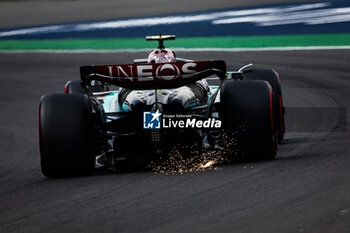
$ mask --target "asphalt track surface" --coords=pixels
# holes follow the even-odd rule
[[[143,57],[145,53],[83,54],[0,54],[1,85],[0,100],[0,232],[208,232],[350,232],[350,145],[349,118],[345,113],[333,115],[333,110],[349,108],[350,104],[350,50],[329,50],[325,51],[247,52],[179,52],[178,56],[196,59],[224,59],[231,70],[250,62],[279,70],[287,113],[287,133],[285,141],[280,147],[277,159],[272,161],[218,165],[216,169],[180,174],[156,174],[150,171],[133,172],[124,174],[109,172],[97,173],[90,176],[56,179],[47,179],[42,176],[39,164],[37,109],[41,95],[48,93],[62,93],[66,80],[79,78],[78,67],[83,64],[128,63],[135,57]],[[294,109],[298,107],[313,108],[314,114],[311,118]]]

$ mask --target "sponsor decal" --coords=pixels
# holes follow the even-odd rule
[[[171,80],[176,79],[180,77],[185,78],[190,78],[189,74],[190,75],[210,68],[211,61],[202,61],[198,62],[182,62],[174,63],[152,64],[144,64],[116,65],[98,66],[94,66],[95,71],[96,73],[109,76],[119,80],[128,80],[132,82],[139,82],[159,80]]]
[[[166,64],[159,66],[157,68],[155,73],[158,78],[165,80],[170,80],[175,78],[175,77],[180,75],[180,71],[178,67],[174,64],[168,63],[170,64]],[[164,72],[168,69],[171,69],[169,70],[175,74],[173,75],[164,75],[163,73],[167,74]]]
[[[144,112],[143,119],[144,129],[184,129],[188,128],[199,129],[211,129],[209,128],[217,129],[221,128],[222,122],[218,118],[199,119],[194,117],[190,114],[176,114],[170,115],[159,113],[158,109],[157,112]]]

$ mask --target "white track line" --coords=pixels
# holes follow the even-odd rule
[[[174,48],[175,51],[186,52],[239,52],[260,51],[291,51],[314,50],[335,50],[350,49],[350,46],[299,46],[297,47],[276,47],[254,48]],[[128,52],[126,53],[147,52],[153,50],[151,49],[113,49],[109,50],[103,49],[83,49],[61,50],[42,50],[0,50],[0,53],[11,54],[16,53],[14,54],[27,53],[44,53],[73,54],[96,53],[123,53]]]

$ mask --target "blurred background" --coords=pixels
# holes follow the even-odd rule
[[[175,1],[162,1],[158,0],[142,1],[138,0],[122,1],[105,0],[101,1],[84,0],[68,1],[0,1],[0,50],[61,49],[140,49],[154,46],[144,42],[144,35],[167,34],[177,34],[178,40],[169,43],[170,47],[185,48],[248,48],[271,47],[310,46],[344,46],[350,44],[350,2],[345,0],[333,1],[271,0],[255,1],[208,1],[187,1],[183,0]]]

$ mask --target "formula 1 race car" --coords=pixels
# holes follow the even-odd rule
[[[164,40],[174,40],[175,36],[160,36],[147,36],[146,40],[154,40],[159,42],[158,48],[152,51],[146,59],[135,59],[133,64],[84,66],[80,67],[81,80],[68,81],[65,86],[65,93],[44,95],[39,103],[39,136],[42,173],[48,177],[55,177],[86,174],[99,167],[116,168],[117,171],[125,166],[131,166],[162,158],[176,146],[184,148],[181,153],[188,154],[205,149],[225,150],[228,157],[238,153],[249,159],[258,160],[268,160],[276,157],[278,142],[282,142],[285,131],[283,102],[279,76],[274,69],[254,69],[250,63],[237,71],[226,71],[226,63],[220,60],[208,61],[194,61],[176,57],[173,51],[164,47]],[[217,85],[207,85],[209,79],[216,79]]]

